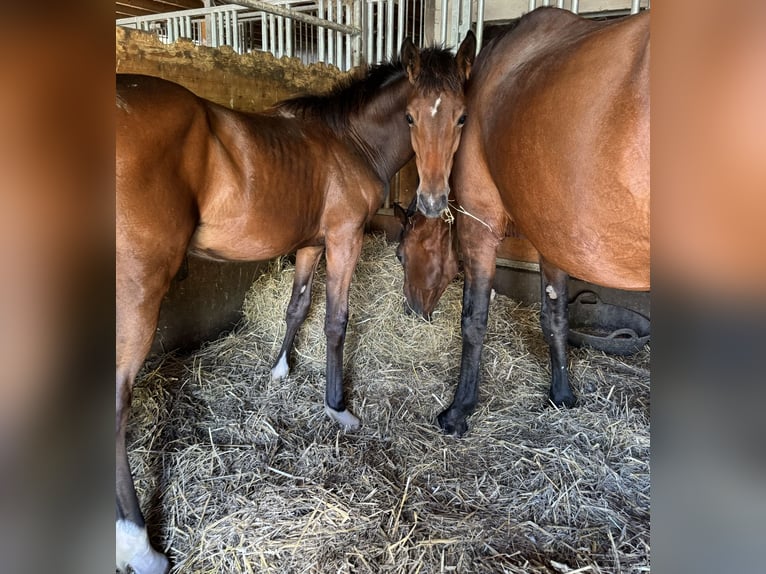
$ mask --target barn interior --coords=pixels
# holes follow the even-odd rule
[[[391,181],[389,197],[372,222],[352,285],[346,361],[351,406],[364,422],[360,433],[344,433],[325,417],[322,405],[324,357],[324,278],[321,264],[315,284],[311,312],[297,339],[290,377],[277,384],[269,376],[284,330],[284,316],[294,268],[290,256],[269,262],[217,263],[190,257],[164,300],[152,354],[135,389],[129,446],[136,483],[155,546],[168,552],[175,572],[642,572],[650,570],[649,515],[650,345],[624,357],[587,347],[570,349],[570,370],[579,403],[576,409],[557,409],[546,403],[549,363],[539,326],[539,269],[536,250],[523,238],[507,238],[498,251],[495,291],[484,352],[480,406],[469,420],[470,431],[462,440],[442,435],[433,419],[448,403],[459,373],[461,275],[449,286],[431,322],[403,314],[402,273],[394,253],[400,227],[390,206],[409,203],[418,184],[413,161]],[[152,74],[180,83],[203,97],[241,111],[258,111],[298,93],[327,91],[345,72],[340,67],[227,46],[205,46],[207,30],[168,42],[168,25],[145,29],[119,24],[126,19],[226,6],[209,0],[127,0],[116,3],[116,72]],[[423,44],[439,36],[441,1],[407,2],[405,28],[419,31]],[[570,293],[594,290],[601,300],[650,317],[650,294],[606,289],[571,279]],[[484,24],[507,22],[529,8],[527,2],[486,2]],[[628,14],[631,2],[593,2],[592,18]],[[318,2],[272,1],[275,5],[317,14]],[[240,38],[259,46],[269,42],[260,23]],[[294,48],[317,41],[296,25]]]

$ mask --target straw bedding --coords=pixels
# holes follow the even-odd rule
[[[435,415],[450,402],[458,376],[461,344],[459,324],[462,283],[450,284],[430,323],[403,313],[402,272],[391,245],[381,237],[369,236],[352,283],[345,359],[348,405],[364,422],[360,432],[344,433],[323,414],[324,368],[324,270],[321,264],[314,286],[312,309],[297,338],[288,379],[272,383],[269,371],[279,349],[294,268],[287,259],[276,260],[251,288],[244,306],[245,319],[234,332],[185,357],[166,355],[149,362],[135,390],[129,442],[136,484],[157,546],[168,552],[177,573],[366,573],[504,572],[509,573],[633,573],[649,572],[649,348],[631,357],[612,357],[591,349],[570,350],[570,370],[580,406],[568,411],[545,405],[549,380],[547,351],[538,324],[539,307],[525,307],[499,294],[492,303],[484,353],[479,408],[469,419],[469,432],[462,440],[442,435],[434,423]]]

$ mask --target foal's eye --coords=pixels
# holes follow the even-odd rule
[[[457,124],[458,126],[462,126],[464,125],[467,118],[467,114],[462,114],[459,118]]]
[[[406,122],[407,120],[408,125],[412,126],[414,124],[414,120],[411,114],[407,113],[405,115]]]

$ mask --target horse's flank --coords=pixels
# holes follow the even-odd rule
[[[483,50],[468,88],[469,108],[485,110],[477,120],[482,128],[467,127],[465,138],[480,137],[482,142],[462,145],[481,154],[504,203],[484,214],[499,230],[508,227],[496,217],[501,213],[515,224],[524,236],[554,265],[584,280],[610,287],[641,290],[649,288],[649,171],[648,14],[616,21],[591,22],[559,10],[537,10],[523,19],[516,28],[498,36]],[[457,194],[470,211],[470,192]],[[496,137],[511,133],[514,137]]]

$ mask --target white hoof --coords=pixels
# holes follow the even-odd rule
[[[138,526],[132,522],[125,520],[117,520],[116,525],[116,567],[120,572],[127,573],[129,565],[135,574],[166,574],[169,569],[169,563],[166,557],[152,548],[147,535],[146,529]]]
[[[272,368],[271,373],[271,377],[272,381],[278,381],[284,379],[289,373],[289,368],[285,352],[280,357],[276,365]]]
[[[361,421],[347,409],[340,411],[336,411],[325,404],[325,411],[328,416],[339,424],[345,431],[354,431],[359,429],[361,425]]]

